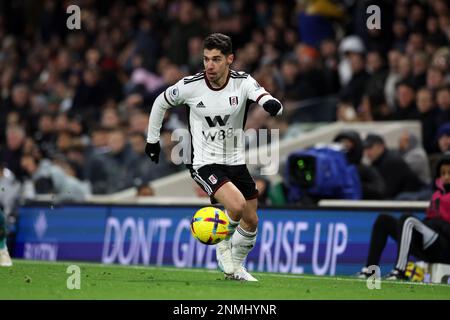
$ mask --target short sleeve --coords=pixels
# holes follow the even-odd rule
[[[164,98],[167,103],[172,107],[186,103],[185,102],[186,96],[186,92],[184,83],[182,79],[175,84],[167,88],[164,92]]]
[[[269,95],[269,94],[253,77],[249,75],[245,81],[245,87],[247,91],[247,95],[248,99],[257,102],[255,103],[259,103],[259,100],[264,96]]]

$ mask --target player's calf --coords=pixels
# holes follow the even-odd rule
[[[234,266],[235,270],[238,270],[243,264],[248,254],[253,248],[256,242],[257,230],[253,231],[244,230],[240,224],[236,229],[236,231],[232,239],[232,254]]]
[[[229,221],[227,238],[216,245],[216,255],[219,268],[224,272],[226,276],[234,274],[234,267],[232,255],[232,248],[231,239],[235,231],[237,226],[239,225],[239,221],[236,221],[231,218],[227,210],[224,211],[227,216]]]

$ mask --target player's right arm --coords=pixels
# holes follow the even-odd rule
[[[145,149],[145,153],[149,156],[152,161],[158,164],[161,147],[159,142],[160,138],[160,132],[166,111],[172,107],[179,105],[184,103],[183,80],[181,80],[174,85],[169,87],[156,98],[153,104],[149,118],[147,137],[147,141]]]

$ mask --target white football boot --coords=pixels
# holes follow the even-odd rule
[[[241,266],[237,268],[234,273],[234,278],[235,280],[246,281],[253,281],[251,282],[259,281],[255,278],[249,273],[248,272],[245,267],[241,265]]]
[[[3,267],[11,267],[12,265],[12,261],[9,254],[8,250],[6,248],[4,249],[0,249],[0,266]]]
[[[227,240],[223,240],[216,245],[216,256],[218,264],[218,267],[224,272],[226,280],[233,276],[234,271],[234,268],[232,256],[231,245],[231,239]]]

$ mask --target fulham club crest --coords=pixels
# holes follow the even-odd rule
[[[216,184],[218,180],[217,181],[217,177],[213,174],[209,176],[208,180],[214,185]]]
[[[238,105],[238,97],[236,96],[231,96],[233,97],[229,97],[230,106],[233,107],[237,107]]]

